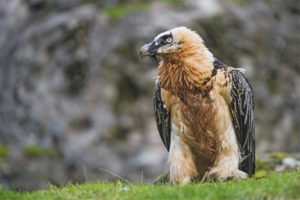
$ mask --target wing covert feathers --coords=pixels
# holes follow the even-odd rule
[[[154,105],[154,114],[157,127],[161,138],[168,152],[170,148],[171,128],[171,112],[167,111],[165,107],[165,104],[162,99],[161,94],[161,87],[159,83],[157,81],[154,91],[153,101]]]

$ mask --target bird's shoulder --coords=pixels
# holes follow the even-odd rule
[[[230,104],[231,100],[231,92],[233,81],[235,81],[232,76],[245,76],[243,75],[245,71],[243,68],[235,68],[227,65],[216,59],[214,62],[214,68],[212,73],[215,77],[212,82],[215,93],[217,93],[222,96],[225,100],[227,104]]]
[[[179,101],[180,103],[180,99],[169,91],[163,88],[161,90],[161,97],[165,105],[165,107],[167,111],[171,111],[172,106],[178,103]]]

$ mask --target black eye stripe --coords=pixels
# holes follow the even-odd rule
[[[172,44],[173,40],[174,40],[173,37],[172,33],[170,31],[169,33],[162,35],[154,40],[153,43],[154,46],[156,46],[156,48],[159,48],[163,46],[168,44]],[[171,37],[171,41],[167,41],[169,37],[170,39]]]
[[[173,37],[171,33],[167,35],[163,35],[160,39],[165,40],[168,38],[172,38],[173,40]]]
[[[173,42],[173,37],[172,33],[169,34],[167,34],[162,36],[156,40],[158,44],[159,47],[164,45],[169,44],[166,40],[169,38],[171,38]]]

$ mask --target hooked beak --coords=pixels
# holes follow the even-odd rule
[[[160,47],[154,43],[156,42],[152,41],[154,42],[152,42],[148,44],[143,45],[140,50],[140,54],[142,58],[145,56],[152,56],[150,57],[156,56],[158,48]]]
[[[146,44],[142,46],[140,50],[140,54],[141,58],[142,58],[146,56],[150,56],[153,62],[157,64],[159,61],[156,54],[157,52],[158,47],[155,44],[155,42],[151,42],[153,43]]]
[[[149,56],[150,54],[151,53],[147,50],[149,50],[149,46],[151,45],[148,44],[146,44],[142,46],[140,50],[140,54],[141,58],[146,57],[144,56]]]

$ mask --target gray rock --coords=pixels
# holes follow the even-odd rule
[[[300,166],[300,161],[297,160],[293,158],[284,158],[282,161],[283,165],[290,169],[297,169],[295,168]]]

